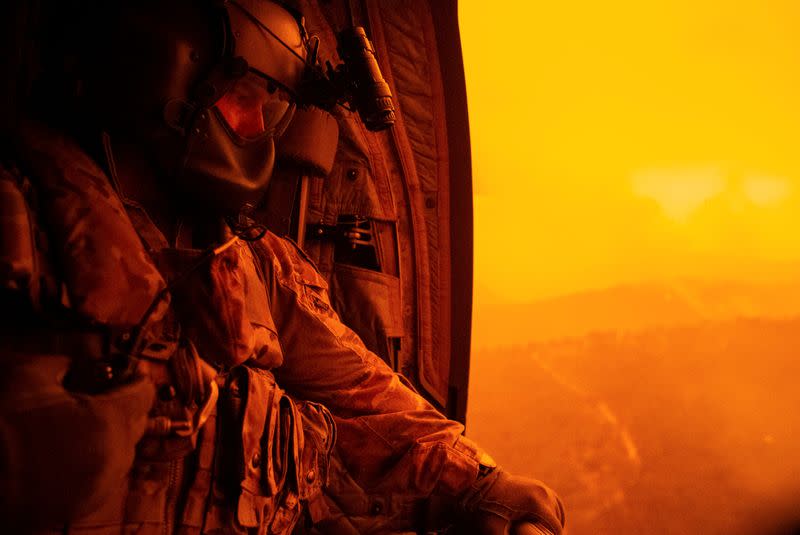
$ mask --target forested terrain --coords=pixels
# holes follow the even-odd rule
[[[724,535],[790,533],[781,523],[800,518],[800,319],[796,318],[748,318],[697,320],[691,324],[601,331],[549,340],[479,349],[473,352],[468,435],[478,440],[508,469],[543,479],[565,498],[571,535],[682,534]]]

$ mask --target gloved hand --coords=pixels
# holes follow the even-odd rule
[[[478,479],[469,491],[461,498],[461,506],[466,514],[465,520],[469,523],[471,533],[486,535],[532,534],[537,532],[532,530],[536,528],[544,535],[562,535],[565,520],[563,507],[560,500],[552,490],[537,480],[511,475],[497,467],[491,473]]]

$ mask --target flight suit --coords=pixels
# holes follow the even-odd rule
[[[34,310],[56,310],[73,318],[69,329],[97,332],[139,360],[138,374],[145,374],[158,394],[144,426],[140,423],[144,394],[122,412],[138,424],[129,428],[129,443],[143,433],[131,471],[122,466],[120,485],[90,492],[100,506],[58,530],[63,533],[250,533],[289,533],[307,510],[312,522],[343,514],[364,517],[380,514],[387,519],[373,530],[407,526],[420,501],[432,495],[457,498],[477,480],[481,465],[492,466],[491,458],[462,436],[462,425],[446,419],[364,345],[338,318],[328,298],[327,284],[301,250],[287,240],[270,233],[253,243],[230,237],[216,250],[170,245],[142,208],[117,189],[111,146],[105,143],[107,160],[102,167],[73,140],[40,126],[30,125],[21,133],[17,170],[6,169],[1,176],[4,189],[23,194],[27,212],[3,223],[6,234],[29,225],[32,247],[3,248],[2,257],[5,289],[27,294]],[[23,343],[9,346],[5,364],[71,356],[78,345]],[[65,424],[57,429],[39,429],[40,440],[54,442],[52,456],[59,457],[57,441],[79,441]],[[26,409],[5,393],[3,423]],[[47,339],[51,324],[37,321],[37,339]],[[35,259],[20,259],[20,250],[30,250]],[[23,488],[26,481],[9,481],[5,484]],[[331,464],[334,442],[338,456]],[[63,493],[74,484],[67,479]]]

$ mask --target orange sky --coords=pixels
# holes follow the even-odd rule
[[[573,2],[508,1],[492,8],[484,1],[460,0],[460,19],[470,112],[475,188],[476,302],[522,301],[621,283],[680,276],[749,280],[791,276],[800,255],[800,5],[796,1],[748,0],[733,3],[720,0],[652,2],[620,0]]]

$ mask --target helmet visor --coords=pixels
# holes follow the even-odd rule
[[[243,140],[251,140],[260,138],[267,135],[280,136],[286,128],[294,112],[295,106],[292,97],[275,83],[253,72],[248,72],[245,76],[237,80],[233,86],[214,105],[221,115],[230,131]]]

